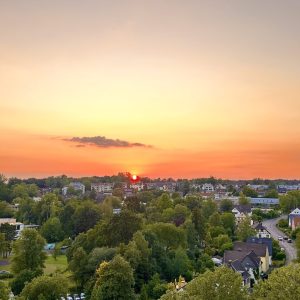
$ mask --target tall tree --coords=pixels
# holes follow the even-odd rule
[[[300,277],[300,264],[291,264],[288,266],[273,270],[268,279],[269,280],[261,281],[256,285],[255,285],[253,294],[251,299],[256,300],[256,299],[261,300],[265,299],[266,300],[296,299],[300,299],[299,295]]]
[[[105,300],[114,300],[118,299],[121,300],[134,299],[135,297],[133,288],[134,282],[133,271],[129,263],[123,258],[118,254],[113,260],[109,262],[105,262],[101,263],[100,267],[97,272],[97,280],[92,293],[91,300],[96,300],[100,299]]]
[[[12,268],[13,272],[17,274],[24,270],[30,270],[35,271],[44,268],[44,263],[46,256],[43,250],[45,243],[44,238],[34,229],[24,229],[21,234],[20,238],[14,242],[13,249],[14,255],[12,258]]]
[[[246,241],[248,237],[254,236],[255,235],[255,231],[251,226],[251,221],[249,217],[248,217],[243,220],[242,220],[238,226],[237,231],[237,235],[238,239],[242,241]]]
[[[36,278],[26,285],[21,294],[22,297],[27,300],[35,300],[39,299],[48,300],[55,300],[59,299],[67,294],[68,290],[68,283],[66,277],[62,275],[56,275],[52,277],[44,275]]]
[[[209,300],[243,300],[247,298],[246,290],[242,288],[242,279],[241,275],[226,267],[219,267],[215,272],[208,271],[188,283],[184,291],[179,293],[172,291],[162,296],[160,300],[174,300],[172,299],[181,300],[186,299]]]

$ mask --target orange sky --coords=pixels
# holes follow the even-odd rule
[[[87,175],[102,175],[128,171],[151,177],[204,177],[212,175],[225,178],[299,178],[300,162],[300,20],[298,15],[300,3],[292,0],[281,2],[255,0],[251,1],[181,1],[177,0],[129,1],[42,1],[28,0],[23,2],[10,1],[0,2],[0,172],[8,176]],[[86,137],[93,142],[95,136],[107,137],[100,144],[66,141],[76,137]],[[128,142],[126,146],[116,147],[116,139]],[[133,143],[144,144],[137,147]]]

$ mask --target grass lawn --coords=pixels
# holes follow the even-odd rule
[[[57,271],[63,272],[66,270],[67,266],[67,257],[64,255],[60,255],[56,257],[56,259],[52,258],[54,257],[50,255],[51,256],[47,256],[45,263],[44,274],[48,275]]]

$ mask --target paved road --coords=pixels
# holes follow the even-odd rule
[[[280,219],[287,218],[287,217],[288,216],[284,215],[278,218],[264,221],[263,220],[263,224],[267,229],[275,240],[278,240],[278,236],[282,236],[282,238],[285,234],[280,230],[276,227],[276,225]],[[297,253],[293,240],[293,243],[289,243],[286,241],[281,241],[283,242],[279,242],[281,247],[285,248],[286,258],[286,264],[290,264],[293,260],[297,258]]]

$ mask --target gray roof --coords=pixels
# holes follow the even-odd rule
[[[275,205],[279,204],[279,199],[277,198],[250,198],[250,203],[253,204],[260,204],[271,205],[269,204]]]
[[[254,229],[259,230],[267,230],[266,227],[263,226],[261,222],[259,222],[254,228]]]
[[[249,268],[251,268],[255,269],[259,267],[260,263],[260,258],[256,255],[254,251],[250,251],[230,250],[226,250],[224,254],[224,264],[231,266],[237,271],[249,270]]]
[[[269,255],[272,256],[272,239],[270,238],[262,238],[254,237],[250,237],[247,239],[247,243],[251,243],[262,244],[266,245],[268,248]]]
[[[234,250],[244,251],[247,252],[254,251],[254,252],[257,256],[262,257],[266,256],[267,245],[261,243],[261,244],[252,243],[244,242],[234,242]]]
[[[251,214],[251,206],[250,204],[247,204],[243,205],[235,205],[234,208],[235,208],[240,212],[249,214],[250,212]]]

